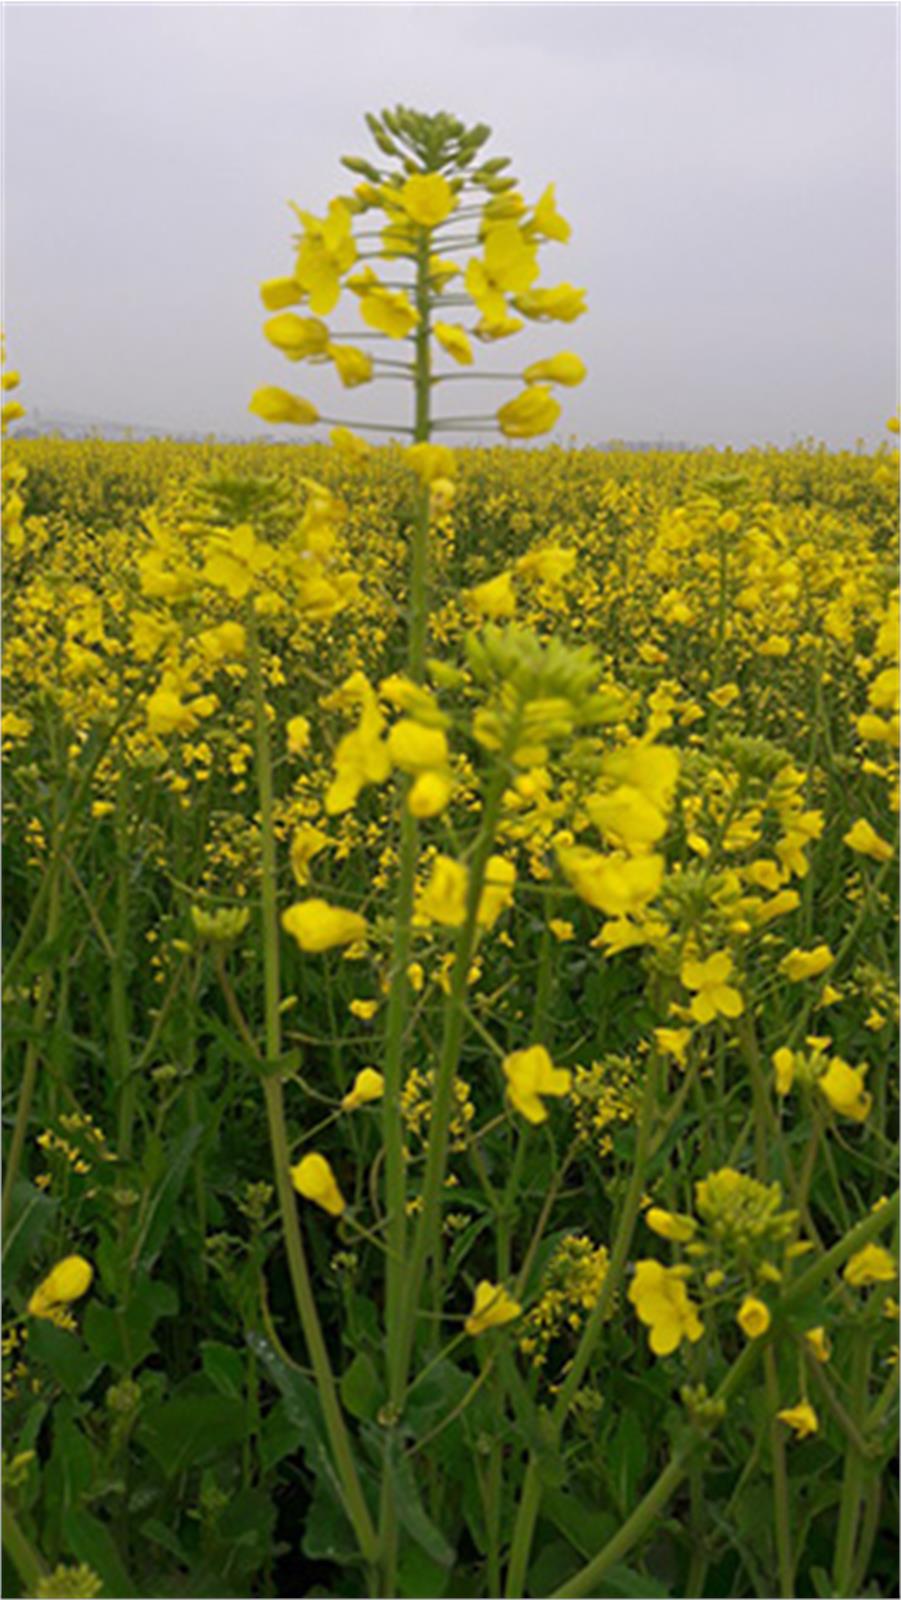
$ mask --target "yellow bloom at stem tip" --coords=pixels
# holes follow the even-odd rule
[[[894,852],[892,845],[882,838],[865,819],[858,819],[843,837],[843,842],[856,853],[864,854],[877,861],[882,862],[890,860]]]
[[[857,1122],[864,1122],[872,1106],[872,1095],[863,1087],[867,1066],[853,1067],[838,1057],[833,1057],[825,1072],[817,1080],[817,1086],[832,1108],[839,1114]]]
[[[673,1353],[685,1338],[694,1343],[702,1337],[704,1330],[695,1306],[688,1296],[682,1269],[665,1267],[656,1260],[643,1260],[636,1263],[633,1279],[627,1297],[635,1308],[640,1321],[650,1328],[649,1343],[654,1354],[664,1356]]]
[[[507,1094],[512,1106],[532,1124],[539,1124],[547,1119],[548,1113],[542,1101],[541,1096],[561,1097],[569,1093],[573,1076],[568,1070],[555,1067],[545,1046],[536,1045],[529,1048],[508,1054],[502,1064],[507,1083]]]
[[[534,231],[545,238],[564,243],[569,240],[571,233],[571,224],[556,210],[555,185],[550,183],[545,189],[535,207],[531,225]]]
[[[415,774],[425,771],[443,768],[447,762],[449,753],[446,736],[442,730],[424,726],[409,718],[403,718],[392,727],[388,736],[388,749],[393,764],[404,772]]]
[[[71,1255],[59,1261],[33,1292],[27,1306],[27,1314],[31,1316],[53,1319],[54,1313],[59,1307],[69,1304],[84,1295],[90,1286],[94,1274],[92,1265],[84,1258],[78,1255]]]
[[[561,407],[548,388],[539,383],[528,387],[520,394],[499,408],[497,414],[498,422],[502,433],[511,438],[530,438],[549,432],[555,425],[561,413]]]
[[[777,1417],[788,1425],[792,1430],[797,1438],[803,1440],[819,1430],[818,1416],[808,1401],[801,1401],[796,1406],[777,1411]]]
[[[791,982],[799,982],[811,977],[818,976],[832,964],[834,959],[832,952],[827,945],[822,944],[807,952],[796,947],[779,962],[779,971]]]
[[[744,1002],[740,992],[726,982],[732,973],[733,961],[728,951],[720,951],[705,960],[688,959],[683,962],[681,969],[681,979],[686,988],[696,991],[691,1003],[691,1012],[696,1021],[703,1024],[709,1023],[718,1015],[734,1019],[744,1011]]]
[[[288,358],[296,361],[325,354],[329,343],[329,332],[326,324],[317,318],[303,318],[291,312],[284,312],[267,320],[263,327],[264,336]]]
[[[652,1207],[645,1213],[644,1220],[651,1231],[668,1241],[682,1243],[690,1241],[697,1231],[698,1224],[694,1218],[685,1214],[675,1213],[656,1207]]]
[[[296,1191],[304,1198],[316,1204],[333,1216],[340,1216],[345,1209],[346,1204],[327,1159],[318,1153],[310,1153],[290,1169],[291,1180]]]
[[[308,747],[310,740],[310,722],[305,716],[296,716],[288,721],[286,728],[286,744],[288,754],[292,756],[303,754]]]
[[[846,1282],[853,1287],[865,1287],[881,1283],[893,1282],[898,1272],[897,1262],[886,1248],[870,1243],[849,1258],[842,1274]]]
[[[742,1330],[749,1339],[754,1339],[760,1337],[767,1332],[771,1324],[771,1314],[766,1304],[755,1296],[746,1296],[737,1315],[737,1320]]]
[[[776,1092],[778,1096],[783,1097],[789,1094],[794,1080],[795,1062],[794,1053],[787,1047],[781,1047],[772,1054]]]
[[[440,814],[447,806],[453,792],[453,783],[448,773],[441,770],[428,770],[418,774],[411,787],[407,797],[407,806],[410,814],[420,820],[427,820]]]
[[[446,179],[438,173],[421,174],[417,173],[408,178],[397,196],[399,203],[410,219],[421,227],[430,229],[445,221],[458,204],[455,193]]]
[[[282,276],[265,280],[260,286],[260,295],[265,309],[276,312],[289,306],[301,303],[304,293],[292,277]]]
[[[268,423],[289,423],[301,426],[310,426],[318,421],[318,412],[311,402],[276,386],[265,386],[256,390],[249,405],[250,412]]]
[[[379,1100],[384,1094],[384,1076],[373,1068],[364,1068],[358,1073],[350,1090],[343,1098],[341,1104],[343,1110],[352,1111],[363,1105]]]
[[[823,1365],[830,1360],[831,1351],[829,1343],[824,1327],[818,1326],[805,1331],[804,1338],[815,1359]]]
[[[358,942],[366,937],[367,925],[361,914],[333,906],[321,899],[312,898],[289,907],[282,915],[282,926],[296,941],[300,949],[307,953],[320,953],[339,946]]]
[[[432,330],[440,345],[459,365],[471,365],[474,360],[473,352],[468,336],[463,328],[442,322],[435,322]]]
[[[475,1337],[490,1329],[504,1325],[519,1317],[522,1308],[502,1286],[483,1279],[476,1287],[472,1311],[465,1321],[465,1330],[470,1336]]]
[[[620,853],[604,855],[577,845],[558,847],[557,856],[561,871],[578,896],[590,905],[612,917],[638,914],[657,893],[663,880],[665,860],[659,854],[628,858]]]
[[[571,352],[561,352],[555,356],[537,361],[525,369],[522,376],[527,384],[546,383],[555,383],[568,387],[576,386],[582,383],[587,375],[587,369],[579,356]]]

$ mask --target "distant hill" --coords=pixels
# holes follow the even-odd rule
[[[23,421],[15,430],[15,436],[22,438],[57,436],[75,440],[97,437],[114,441],[146,440],[154,438],[166,438],[181,442],[201,442],[213,438],[218,442],[239,444],[265,442],[282,445],[297,442],[282,435],[248,435],[224,433],[214,429],[186,431],[169,426],[144,423],[127,423],[61,410],[53,414],[44,413],[38,407],[31,407]],[[574,448],[595,448],[606,451],[621,450],[636,452],[658,451],[685,453],[702,447],[685,442],[660,438],[655,440],[640,439],[634,440],[610,439],[592,445],[587,442],[577,442]],[[471,444],[497,442],[492,440],[471,440]]]

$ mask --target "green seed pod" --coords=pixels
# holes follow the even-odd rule
[[[362,157],[352,156],[341,156],[340,161],[350,171],[366,178],[371,182],[377,184],[381,183],[381,176],[377,168]]]

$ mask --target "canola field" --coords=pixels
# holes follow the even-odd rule
[[[11,439],[5,461],[4,700],[4,1573],[7,1593],[25,1596],[887,1596],[895,1592],[897,1333],[895,866],[898,714],[897,457],[891,432],[875,452],[464,448],[451,451],[420,430],[417,444],[199,444]],[[531,379],[505,433],[530,437],[547,400]],[[268,390],[256,409],[285,411],[284,391]]]

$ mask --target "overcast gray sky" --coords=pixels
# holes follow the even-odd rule
[[[480,365],[520,366],[538,354],[573,348],[590,366],[583,388],[565,392],[560,439],[644,438],[745,445],[815,437],[835,446],[879,440],[897,397],[897,7],[888,5],[373,5],[5,5],[5,324],[10,360],[23,370],[23,401],[46,412],[252,436],[267,430],[245,410],[254,387],[273,382],[306,394],[331,414],[407,421],[399,384],[345,394],[332,371],[288,364],[261,336],[260,279],[291,271],[293,221],[287,199],[321,213],[329,196],[352,184],[337,157],[370,151],[362,113],[399,102],[491,123],[490,153],[510,154],[529,198],[555,179],[558,205],[574,226],[572,243],[542,251],[542,279],[586,286],[590,312],[572,325],[549,324],[504,344],[478,348]],[[452,409],[491,409],[514,390],[455,383]],[[358,326],[352,302],[341,325]]]

